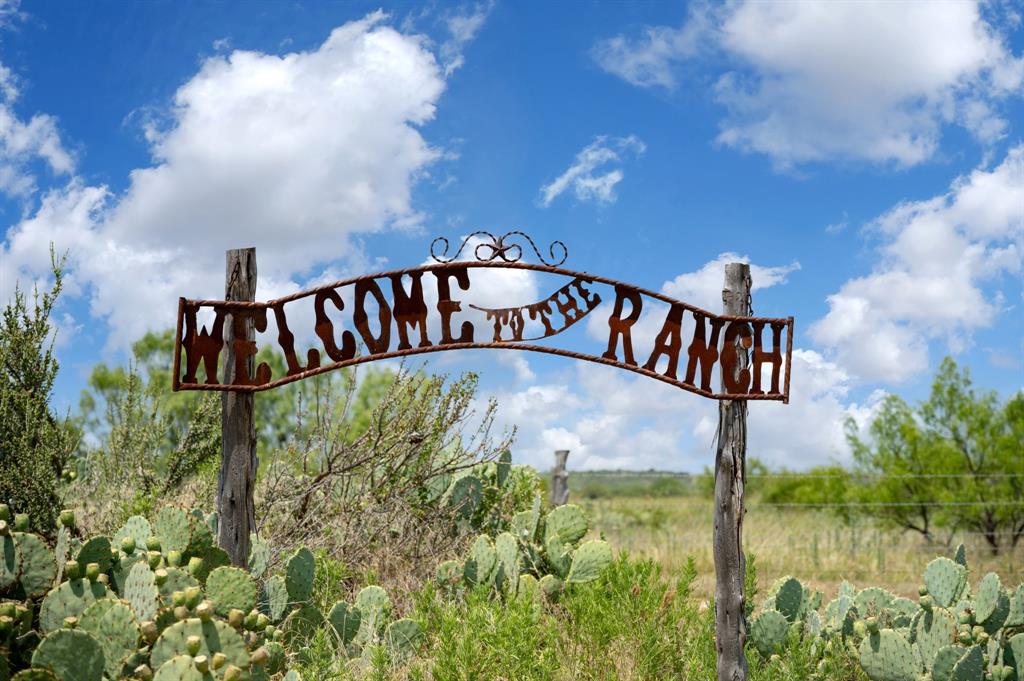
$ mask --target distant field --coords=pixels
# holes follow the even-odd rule
[[[827,599],[834,596],[843,578],[859,587],[876,585],[915,599],[924,567],[936,555],[950,555],[960,541],[967,547],[972,576],[976,579],[989,571],[997,572],[1006,584],[1020,583],[1024,568],[1024,542],[993,557],[982,538],[965,532],[954,533],[949,542],[931,544],[914,533],[881,528],[866,520],[847,523],[826,511],[759,506],[756,493],[748,501],[744,532],[745,549],[754,555],[763,590],[778,577],[789,574],[823,591]],[[675,569],[694,557],[699,576],[696,588],[708,596],[714,589],[714,569],[711,549],[712,517],[710,494],[703,490],[699,481],[651,476],[594,476],[570,474],[570,501],[584,507],[589,513],[595,533],[601,534],[617,549],[627,549],[633,557],[652,557],[666,568]]]

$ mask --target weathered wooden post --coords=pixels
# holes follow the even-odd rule
[[[566,470],[567,458],[569,454],[569,450],[555,450],[555,464],[552,473],[551,500],[552,506],[560,506],[568,503],[569,492],[568,483],[568,474]]]
[[[246,566],[250,545],[250,532],[255,528],[254,498],[255,476],[257,464],[254,410],[254,396],[253,392],[225,391],[222,395],[222,452],[216,503],[218,518],[218,545],[228,553],[234,565]],[[239,363],[248,367],[246,378],[254,376],[255,332],[253,319],[247,315],[244,321],[244,338],[235,339],[235,312],[228,314],[224,327],[224,384],[235,383]],[[227,250],[225,301],[255,301],[257,274],[255,248]]]
[[[743,552],[742,531],[744,511],[743,499],[745,478],[746,430],[746,415],[747,405],[745,400],[721,400],[719,410],[715,478],[713,546],[716,577],[715,612],[718,681],[747,681],[748,667],[744,649],[746,638],[744,581],[745,577],[745,557]],[[750,297],[751,281],[749,264],[731,263],[725,266],[725,283],[722,295],[725,316],[751,316]],[[737,333],[734,347],[723,347],[722,353],[735,352],[737,356],[732,380],[738,380],[741,372],[748,369],[748,357],[743,342],[750,340]]]

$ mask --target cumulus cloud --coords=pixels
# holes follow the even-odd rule
[[[717,140],[724,145],[770,156],[779,167],[824,160],[847,159],[911,166],[932,158],[939,146],[943,126],[956,123],[986,144],[1005,136],[1006,123],[999,110],[1006,97],[1019,95],[1024,74],[1024,59],[1013,54],[1001,32],[983,16],[981,3],[867,3],[845,0],[828,3],[761,3],[748,0],[697,13],[680,27],[648,27],[640,40],[622,36],[600,43],[594,58],[607,70],[639,86],[675,87],[675,63],[695,56],[697,44],[710,43],[734,66],[718,76],[712,94],[726,109]]]
[[[1024,240],[1024,146],[1016,146],[995,168],[979,168],[955,181],[948,193],[927,200],[902,203],[879,217],[869,226],[869,233],[880,237],[879,263],[870,274],[846,281],[828,300],[830,311],[810,328],[813,339],[828,349],[839,363],[859,379],[901,382],[927,368],[929,341],[943,339],[954,352],[966,346],[973,330],[991,325],[1005,306],[996,284],[1004,274],[1020,275]]]
[[[278,55],[239,50],[205,59],[197,73],[178,89],[164,125],[148,129],[152,165],[132,171],[128,190],[116,197],[103,187],[90,187],[77,180],[44,196],[38,210],[8,231],[6,253],[22,276],[43,272],[48,261],[41,257],[51,240],[72,253],[71,274],[89,296],[92,315],[106,318],[111,326],[110,345],[124,346],[145,331],[172,325],[176,296],[217,297],[223,289],[223,251],[253,245],[259,251],[260,299],[296,289],[296,281],[343,253],[345,263],[360,262],[361,252],[356,236],[392,227],[409,228],[421,219],[411,200],[412,185],[443,152],[426,142],[419,127],[433,118],[446,82],[425,37],[402,34],[387,24],[379,11],[334,29],[322,45],[308,51]],[[55,171],[71,169],[57,146],[38,143],[32,148],[49,160]]]
[[[608,204],[616,201],[615,187],[625,176],[619,165],[622,161],[621,155],[625,153],[640,155],[647,149],[642,141],[634,135],[625,137],[615,138],[599,136],[577,154],[571,166],[552,182],[541,187],[540,206],[547,207],[560,195],[571,188],[578,201],[592,201],[599,204]]]

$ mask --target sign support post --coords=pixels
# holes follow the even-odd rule
[[[216,504],[218,519],[217,544],[227,552],[233,565],[243,566],[247,565],[251,533],[255,526],[254,495],[257,460],[253,392],[229,391],[222,393],[222,441],[221,466],[218,480]],[[254,376],[255,332],[253,319],[237,310],[229,312],[224,328],[224,356],[223,371],[226,383],[231,384],[238,376],[240,368],[248,367],[244,377]],[[227,250],[226,258],[225,300],[253,302],[255,298],[257,276],[255,248]],[[241,325],[235,323],[235,315],[243,316]],[[236,331],[242,331],[245,337],[235,338]]]
[[[715,598],[715,619],[718,681],[747,681],[748,667],[744,649],[746,637],[744,582],[745,578],[745,558],[742,541],[744,506],[745,461],[747,436],[746,427],[747,404],[746,400],[721,400],[719,407],[715,477],[713,546],[716,579]],[[725,266],[725,282],[722,294],[725,314],[731,316],[751,316],[750,296],[751,281],[749,264],[731,263]],[[733,347],[723,346],[722,353],[735,352],[737,356],[732,381],[738,381],[743,371],[749,371],[747,351],[749,339],[737,334]]]

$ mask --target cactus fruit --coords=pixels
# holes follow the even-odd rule
[[[74,529],[75,525],[75,516],[73,510],[65,509],[60,512],[58,520],[61,527],[64,527],[70,529]]]
[[[315,572],[315,560],[313,554],[305,547],[300,547],[288,560],[285,567],[285,583],[289,600],[295,603],[308,601],[312,592],[313,580]]]
[[[874,681],[916,681],[920,665],[915,656],[913,647],[902,635],[890,629],[883,629],[863,639],[859,648],[859,657],[865,673]]]
[[[173,603],[173,594],[181,591],[184,598],[184,591],[189,588],[199,587],[198,581],[184,571],[173,567],[160,569],[167,575],[163,579],[162,583],[156,579],[159,591],[159,596],[161,604],[165,606],[170,605],[183,605],[184,601],[181,603]],[[156,578],[156,572],[154,572],[154,577]]]
[[[28,514],[22,513],[15,514],[13,527],[16,532],[29,532],[30,526],[30,519]]]
[[[38,597],[46,593],[52,587],[56,573],[56,562],[53,554],[40,537],[35,535],[21,532],[16,532],[11,535],[17,548],[18,565],[17,570],[19,582],[26,595],[30,598]]]
[[[255,581],[243,570],[233,567],[219,567],[208,575],[206,583],[206,594],[212,602],[218,614],[225,616],[230,609],[235,608],[248,612],[256,606],[257,598],[257,586]]]
[[[244,668],[248,668],[248,653],[243,639],[233,628],[218,620],[202,621],[198,618],[190,618],[176,623],[165,630],[154,643],[151,650],[151,665],[158,667],[177,655],[203,655],[210,656],[219,652],[225,655],[228,664]]]
[[[338,602],[333,606],[328,615],[328,620],[332,626],[342,644],[347,645],[352,642],[358,632],[360,627],[361,615],[358,608],[351,606],[344,602]]]
[[[47,593],[42,602],[39,614],[40,627],[43,632],[50,632],[61,628],[65,617],[72,616],[79,616],[90,605],[99,599],[106,598],[108,594],[106,587],[99,582],[91,582],[85,579],[75,579],[61,584]]]
[[[99,642],[103,651],[107,676],[115,680],[120,674],[122,668],[129,658],[136,651],[141,634],[134,615],[129,606],[118,600],[108,598],[96,601],[85,610],[79,619],[78,629],[88,633]]]
[[[749,640],[762,657],[767,658],[777,651],[784,647],[789,624],[786,618],[782,613],[775,610],[765,610],[751,623]]]
[[[32,656],[32,665],[51,670],[63,681],[101,681],[104,670],[104,654],[100,643],[86,632],[70,629],[61,629],[48,634],[39,644]]]
[[[566,580],[569,583],[583,583],[595,580],[599,577],[601,573],[612,561],[612,552],[610,547],[606,542],[599,540],[592,540],[581,545],[572,555],[571,564]]]

